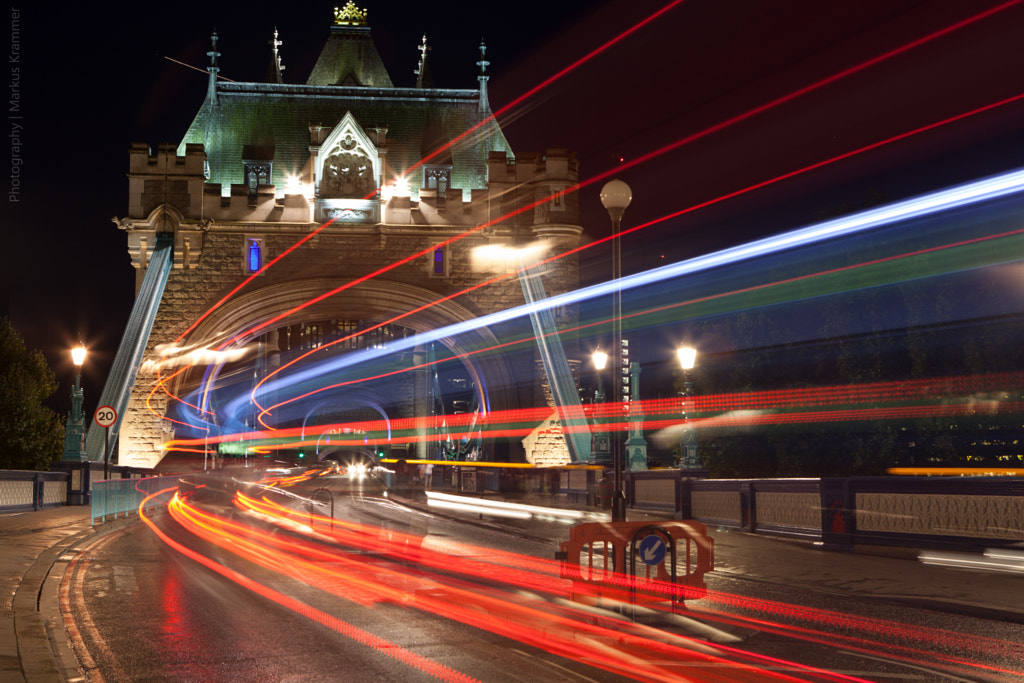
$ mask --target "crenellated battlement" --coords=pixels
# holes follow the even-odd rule
[[[342,199],[310,197],[308,193],[281,191],[277,185],[232,183],[225,193],[223,184],[206,182],[206,154],[202,144],[187,144],[185,155],[177,155],[172,144],[160,144],[155,155],[146,144],[134,143],[130,148],[129,173],[129,217],[137,222],[150,216],[160,204],[169,203],[179,211],[184,220],[261,224],[286,223],[307,223],[312,226],[333,218],[337,223],[470,227],[496,220],[510,227],[554,223],[574,226],[578,221],[578,201],[575,195],[578,173],[576,155],[560,148],[549,149],[543,154],[525,154],[512,160],[503,152],[492,153],[487,161],[488,187],[472,189],[466,202],[462,188],[450,187],[442,197],[434,188],[418,188],[418,199],[398,195],[387,197],[381,192],[368,199]],[[535,206],[519,215],[515,209],[531,204]]]
[[[202,218],[202,187],[205,181],[206,156],[202,145],[188,145],[185,156],[178,156],[174,145],[164,143],[159,146],[156,154],[151,154],[149,146],[143,143],[132,143],[129,155],[129,207],[128,216],[132,219],[146,219],[160,206],[166,204],[172,206],[185,218]]]
[[[150,174],[155,173],[178,176],[203,176],[205,171],[206,155],[202,144],[187,144],[185,156],[177,156],[177,146],[169,143],[161,143],[158,147],[156,154],[152,154],[149,146],[145,143],[136,142],[131,144],[130,155],[129,174]]]

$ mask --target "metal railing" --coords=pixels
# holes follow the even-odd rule
[[[696,519],[708,525],[739,529],[753,533],[792,537],[821,542],[825,548],[847,549],[856,544],[896,545],[936,548],[980,548],[1024,542],[1024,477],[875,477],[724,480],[690,478],[677,471],[632,472],[627,479],[627,498],[632,509],[668,513],[679,519]]]
[[[0,512],[28,511],[61,506],[65,504],[69,475],[64,472],[52,472],[9,470],[2,470],[0,474]]]
[[[115,520],[119,515],[127,516],[138,511],[141,504],[146,497],[163,489],[177,486],[178,475],[134,479],[112,479],[93,482],[91,500],[91,517],[93,525],[106,522],[108,517]],[[166,499],[154,499],[146,503],[146,510],[160,508],[166,505]]]

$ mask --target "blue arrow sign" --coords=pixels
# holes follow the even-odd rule
[[[659,565],[664,561],[667,549],[666,543],[659,535],[651,535],[643,538],[640,542],[638,550],[641,560],[648,565]]]

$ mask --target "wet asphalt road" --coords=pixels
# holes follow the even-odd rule
[[[619,676],[449,620],[386,603],[365,606],[335,598],[306,585],[248,565],[245,570],[282,591],[352,624],[356,637],[344,637],[254,594],[165,546],[144,524],[102,539],[76,562],[68,576],[68,603],[79,632],[83,664],[107,680],[303,680],[436,680],[435,674],[404,663],[392,648],[407,649],[482,681],[577,680],[618,681]],[[858,586],[856,563],[879,563],[888,559],[826,553],[766,538],[763,543],[716,531],[717,569],[707,580],[711,592],[732,597],[727,601],[699,600],[689,604],[695,621],[689,624],[638,615],[641,622],[775,657],[876,681],[1009,680],[1024,672],[1024,651],[1011,646],[1024,642],[1024,625],[970,607],[970,583],[992,578],[961,572],[939,573],[958,594],[942,607],[906,590],[908,563],[893,558],[892,585]],[[482,519],[471,515],[434,515],[379,498],[376,489],[335,480],[337,517],[428,537],[440,545],[451,539],[550,559],[569,531],[550,522]],[[963,658],[955,643],[919,634],[955,634],[965,641],[992,645],[980,655],[994,671],[952,675],[933,667],[928,651]],[[858,647],[862,634],[843,615],[877,624],[913,625],[872,635],[874,646]],[[159,524],[182,542],[229,563],[234,561],[222,549],[210,548],[181,532],[166,518]],[[811,632],[812,642],[794,639],[744,619],[762,619]],[[784,564],[798,567],[790,572],[818,575],[816,587],[777,578]],[[373,633],[391,645],[374,647],[359,642],[358,632]],[[1000,577],[1010,591],[1022,589],[1015,577]],[[904,659],[896,664],[886,661],[885,650]],[[796,605],[800,609],[780,611],[776,605]],[[850,592],[866,592],[874,597],[850,597]],[[837,637],[855,635],[837,647]]]

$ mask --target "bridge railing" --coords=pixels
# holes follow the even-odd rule
[[[978,548],[1024,542],[1024,477],[860,477],[844,478],[723,480],[686,478],[676,471],[632,472],[626,476],[627,500],[631,509],[670,512],[678,519],[694,519],[708,524],[755,533],[801,538],[821,542],[826,548],[841,549],[863,544],[940,548]]]
[[[709,526],[814,541],[829,549],[849,549],[857,544],[931,548],[976,549],[1024,542],[1024,478],[999,476],[985,477],[871,477],[779,479],[711,479],[690,477],[678,470],[652,470],[625,474],[626,500],[630,509],[699,521]],[[601,485],[610,473],[587,468],[558,468],[553,505],[592,506],[602,504]],[[492,470],[490,476],[496,482],[526,493],[548,492],[552,474],[549,470],[517,470],[514,475]],[[452,483],[462,491],[486,492],[500,489],[477,476],[473,482],[464,473]]]
[[[63,506],[66,502],[69,475],[65,472],[53,472],[10,470],[0,470],[0,512],[11,512],[35,510]]]

